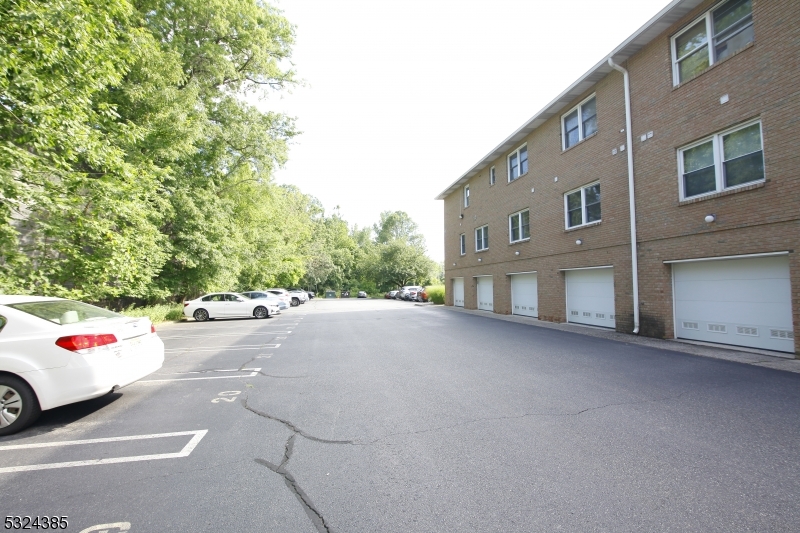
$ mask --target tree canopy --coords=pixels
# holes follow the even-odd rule
[[[317,200],[293,187],[274,184],[273,171],[286,162],[288,142],[298,134],[292,117],[256,109],[243,96],[265,98],[296,83],[296,75],[289,62],[295,29],[280,11],[260,0],[0,0],[0,185],[0,291],[68,296],[106,303],[124,300],[155,301],[175,299],[213,290],[300,284],[336,287],[362,282],[378,288],[424,275],[424,242],[407,213],[383,213],[373,230],[352,228],[336,213],[328,217]],[[385,266],[387,259],[407,266]]]

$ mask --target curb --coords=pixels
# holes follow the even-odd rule
[[[516,315],[501,315],[490,312],[457,308],[453,306],[441,306],[449,311],[479,316],[487,318],[564,331],[660,349],[680,352],[698,356],[741,363],[778,370],[800,373],[800,359],[793,359],[793,354],[783,354],[761,350],[740,350],[734,347],[718,346],[712,346],[708,344],[697,344],[680,340],[671,340],[637,336],[597,327],[579,325],[575,324],[547,322],[533,318],[523,317]]]

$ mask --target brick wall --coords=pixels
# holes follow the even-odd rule
[[[673,86],[669,38],[716,3],[706,2],[667,30],[627,61],[631,82],[634,149],[637,220],[641,334],[669,339],[674,335],[671,268],[662,261],[790,250],[795,349],[800,353],[800,260],[794,250],[800,250],[800,186],[797,141],[800,107],[800,18],[795,0],[753,0],[755,42],[678,87]],[[493,275],[495,313],[511,313],[509,272],[538,271],[539,319],[564,322],[566,309],[563,269],[613,264],[617,331],[631,332],[633,317],[626,153],[611,153],[626,142],[622,75],[613,71],[565,108],[565,112],[594,92],[597,96],[598,132],[567,151],[561,149],[561,113],[551,118],[527,137],[529,169],[526,175],[508,184],[506,154],[495,161],[497,182],[489,186],[489,167],[470,180],[471,205],[464,209],[462,189],[445,198],[445,269],[449,287],[453,277],[464,277],[465,307],[477,308],[474,275]],[[766,182],[706,198],[680,202],[678,186],[677,148],[756,117],[762,121]],[[564,193],[597,180],[601,183],[602,222],[596,226],[564,230]],[[509,245],[508,215],[526,208],[530,209],[531,240]],[[489,223],[489,250],[475,253],[474,229]],[[459,255],[459,234],[467,234],[467,255]],[[704,222],[704,216],[714,213],[718,219],[712,224]],[[642,143],[638,138],[651,130],[654,136]],[[720,104],[722,94],[728,94],[729,102]],[[447,304],[453,304],[449,290]]]
[[[564,152],[561,148],[561,114],[553,117],[517,145],[528,144],[529,172],[509,184],[507,178],[507,153],[493,162],[497,177],[495,185],[489,185],[489,167],[468,182],[470,187],[470,207],[463,208],[463,188],[445,199],[445,266],[447,279],[464,276],[465,280],[465,307],[477,308],[474,276],[492,274],[494,279],[494,312],[507,314],[511,312],[509,272],[539,271],[539,315],[549,320],[565,321],[564,277],[561,268],[618,264],[628,279],[614,280],[620,291],[620,302],[629,301],[631,291],[630,268],[622,266],[630,258],[627,177],[627,165],[624,152],[612,156],[611,149],[625,143],[624,93],[621,75],[613,72],[570,104],[569,109],[595,92],[597,99],[598,132]],[[564,212],[564,193],[599,180],[601,189],[602,222],[597,225],[565,231]],[[509,244],[508,216],[523,209],[530,209],[531,237],[529,241]],[[489,250],[475,253],[475,228],[489,224]],[[461,257],[459,235],[466,233],[468,254]],[[448,295],[447,303],[452,306],[452,295]],[[578,238],[583,244],[575,245]]]
[[[656,336],[673,337],[671,270],[663,261],[668,260],[800,250],[800,178],[796,136],[800,131],[797,119],[800,113],[800,19],[797,2],[792,0],[753,0],[754,43],[674,88],[672,79],[670,37],[716,4],[708,1],[675,24],[627,62],[631,81],[639,252],[640,296],[642,321],[651,323]],[[678,148],[756,117],[761,120],[766,182],[715,195],[681,202],[679,197]],[[791,253],[790,259],[796,351],[800,352],[800,275],[796,253]],[[641,143],[639,136],[653,130],[653,138]],[[703,221],[707,214],[715,214],[716,222],[709,224]],[[730,100],[722,105],[719,100],[726,93]]]

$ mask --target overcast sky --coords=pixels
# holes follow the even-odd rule
[[[336,205],[347,222],[364,226],[374,224],[383,210],[406,210],[424,233],[430,257],[443,261],[443,203],[433,198],[459,177],[667,4],[667,0],[573,0],[551,1],[527,0],[394,1],[384,0],[272,0],[296,27],[296,41],[292,61],[306,85],[260,105],[295,116],[302,134],[292,144],[289,163],[275,175],[277,182],[297,185],[303,192],[319,198],[329,214]]]

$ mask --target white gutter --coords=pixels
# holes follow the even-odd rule
[[[624,80],[625,103],[626,117],[626,130],[629,194],[630,223],[631,239],[631,253],[633,288],[633,299],[634,327],[633,334],[639,334],[639,307],[637,241],[636,236],[636,217],[635,206],[633,148],[630,90],[629,74],[626,69],[616,64],[610,56],[608,62],[609,66],[623,74]]]

